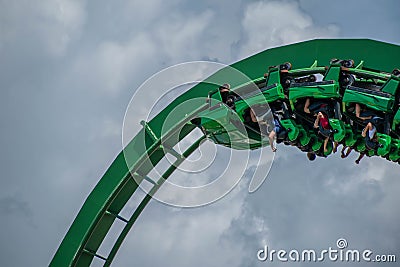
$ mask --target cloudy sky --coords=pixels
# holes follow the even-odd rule
[[[187,61],[208,60],[229,64],[268,48],[315,38],[370,38],[400,45],[399,16],[400,4],[397,0],[375,1],[342,0],[334,1],[305,0],[269,1],[184,1],[180,0],[112,1],[82,1],[66,0],[20,1],[1,0],[0,5],[0,115],[1,130],[0,149],[2,176],[0,190],[0,256],[3,266],[44,266],[49,263],[67,230],[87,196],[121,149],[122,123],[125,111],[134,91],[150,76],[166,67]],[[351,249],[372,249],[377,254],[396,254],[400,261],[400,212],[397,205],[400,200],[399,165],[376,158],[365,158],[358,167],[354,164],[355,154],[343,161],[338,155],[308,163],[304,155],[295,149],[279,146],[275,161],[267,181],[256,193],[247,194],[249,180],[246,176],[231,194],[214,204],[194,209],[171,208],[156,201],[150,203],[125,241],[114,262],[115,266],[272,266],[286,266],[290,263],[258,262],[256,252],[267,244],[272,249],[324,249],[335,246],[337,238],[346,238]],[[107,244],[99,250],[103,255],[107,250]],[[309,266],[298,262],[295,266]]]

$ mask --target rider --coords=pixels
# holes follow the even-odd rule
[[[276,152],[277,149],[275,145],[274,147],[274,141],[276,136],[278,135],[284,130],[278,118],[275,114],[273,114],[274,120],[274,129],[270,132],[269,137],[269,139],[272,151],[275,152]]]
[[[327,114],[323,111],[319,111],[317,115],[317,117],[314,123],[314,128],[318,128],[321,135],[325,137],[324,142],[324,152],[326,152],[328,151],[327,146],[329,139],[331,138],[332,134],[333,133],[332,128],[329,123],[329,119]]]
[[[376,126],[373,123],[373,121],[369,121],[367,125],[363,130],[362,132],[362,136],[366,138],[365,139],[367,149],[372,150],[374,150],[380,147],[382,145],[378,142]]]
[[[355,106],[356,117],[364,121],[367,120],[371,119],[376,116],[373,112],[367,110],[360,105],[361,104],[356,103]]]
[[[250,114],[252,122],[258,122],[260,127],[260,131],[262,135],[267,136],[268,136],[271,148],[273,152],[276,152],[276,147],[274,146],[274,142],[276,135],[283,131],[283,127],[282,127],[276,114],[272,114],[274,125],[274,127],[270,132],[268,128],[269,124],[268,121],[272,120],[271,119],[271,110],[267,110],[266,108],[259,104],[255,105],[253,105],[250,110]]]
[[[230,88],[231,88],[230,84],[226,83],[219,87],[219,94],[220,92],[222,102],[226,104],[229,107],[233,109],[235,109],[234,96],[231,95]]]
[[[230,92],[230,84],[226,83],[224,84],[223,85],[219,87],[219,91],[221,96],[222,102],[225,103],[227,102],[228,96]]]
[[[329,104],[324,103],[320,101],[315,101],[315,102],[311,104],[311,102],[310,98],[307,98],[304,106],[303,111],[308,114],[310,114],[322,109],[326,109],[328,105]]]

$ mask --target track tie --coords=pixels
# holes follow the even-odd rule
[[[145,132],[152,138],[154,142],[157,142],[159,139],[150,127],[146,121],[142,120],[140,123],[144,128]]]
[[[159,184],[152,179],[146,175],[142,175],[136,172],[132,175],[134,176],[145,179],[147,181],[154,185],[158,185]],[[133,176],[132,178],[134,178]]]
[[[185,157],[172,148],[168,146],[162,145],[161,148],[168,153],[172,155],[178,159],[181,159]]]
[[[107,261],[107,258],[104,257],[98,254],[97,254],[94,252],[85,248],[84,247],[83,252],[84,252],[98,258],[103,260],[106,261]]]
[[[106,213],[107,214],[112,216],[126,223],[130,222],[129,221],[121,216],[117,214],[111,212],[107,210]]]

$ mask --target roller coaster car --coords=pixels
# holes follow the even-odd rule
[[[285,113],[284,117],[289,118],[289,113],[286,102],[286,97],[284,93],[284,89],[281,83],[281,73],[284,73],[291,69],[291,63],[285,63],[281,65],[269,68],[269,72],[262,78],[256,80],[242,85],[233,92],[231,90],[227,103],[221,103],[222,98],[218,90],[210,91],[209,96],[210,107],[203,115],[201,121],[201,125],[204,132],[217,143],[228,146],[230,143],[237,148],[241,148],[245,149],[247,144],[253,149],[267,144],[261,136],[258,123],[252,122],[250,116],[250,106],[264,104],[266,104],[266,109],[270,105],[276,110],[281,110]],[[287,134],[293,129],[285,128],[285,132],[278,137],[278,141],[286,141],[289,135],[292,139],[296,131]],[[237,128],[232,128],[232,125]]]
[[[288,63],[280,65],[282,67],[270,67],[268,74],[265,75],[266,79],[266,86],[280,85],[279,88],[283,88],[283,92],[288,98],[292,110],[294,110],[294,105],[298,99],[311,98],[309,97],[324,99],[330,102],[332,98],[339,99],[340,96],[339,91],[341,72],[341,67],[334,65],[328,68],[324,67],[317,67],[317,62],[313,62],[315,63],[309,68],[293,70],[283,67],[288,65]],[[296,117],[296,120],[291,118],[281,122],[282,126],[288,130],[289,130],[288,137],[289,141],[292,142],[296,141],[296,145],[303,147],[309,145],[310,141],[315,143],[315,138],[311,137],[310,133],[314,131],[312,127],[314,120],[308,122],[310,126],[305,128],[302,126],[304,122]],[[325,77],[323,81],[317,81],[316,75],[318,74]],[[337,129],[337,132],[343,132],[343,129]],[[341,138],[337,134],[337,138]]]
[[[376,155],[384,157],[385,156],[389,153],[391,148],[392,138],[389,136],[385,134],[377,133],[378,141],[380,145],[380,147],[373,153]]]
[[[343,145],[350,147],[354,146],[357,141],[357,134],[354,133],[353,130],[350,125],[346,124],[345,125],[345,135],[343,140],[342,141]]]
[[[353,122],[353,126],[350,131],[350,129],[348,129],[350,126],[346,124],[346,135],[351,131],[353,136],[348,140],[346,136],[344,142],[347,146],[351,146],[352,143],[358,152],[364,152],[368,155],[371,156],[375,155],[384,157],[393,152],[391,146],[395,139],[390,136],[386,134],[382,133],[383,129],[382,123],[380,124],[375,122],[377,130],[377,137],[380,147],[376,150],[370,150],[366,147],[365,142],[365,138],[361,136],[361,132],[367,122],[362,125],[358,122]]]
[[[268,101],[273,97],[277,103],[279,99],[284,99],[284,95],[280,93],[278,84],[267,86],[263,78],[255,81],[256,87],[253,82],[243,85],[228,96],[229,103],[222,103],[222,98],[218,90],[211,91],[208,98],[209,108],[200,114],[201,122],[200,122],[203,132],[216,143],[222,145],[239,149],[255,149],[268,144],[268,139],[261,135],[258,123],[251,120],[250,111],[250,107],[254,105],[264,105],[266,110],[268,109]]]
[[[277,100],[283,100],[285,99],[285,95],[284,91],[286,86],[282,81],[283,81],[282,77],[282,73],[286,72],[291,68],[291,64],[289,63],[285,63],[285,64],[278,66],[280,67],[272,66],[274,67],[269,67],[268,74],[267,72],[264,76],[265,80],[265,87],[261,89],[263,93],[266,97],[268,102],[271,103]]]
[[[315,118],[311,115],[303,112],[305,99],[327,103],[327,111],[333,132],[333,140],[354,147],[358,151],[365,152],[369,155],[376,155],[390,157],[394,160],[398,160],[394,146],[390,135],[379,133],[379,140],[381,147],[376,151],[368,151],[365,145],[365,140],[360,135],[362,128],[354,128],[354,124],[349,125],[341,121],[341,109],[339,103],[344,92],[343,110],[346,114],[345,119],[350,117],[349,105],[353,103],[360,103],[383,114],[391,112],[399,94],[398,89],[400,78],[396,77],[395,73],[389,74],[354,68],[354,61],[333,61],[329,67],[318,67],[316,62],[309,68],[291,70],[291,64],[287,63],[277,66],[270,67],[267,74],[262,78],[241,86],[229,95],[226,103],[221,103],[221,96],[217,90],[209,93],[209,109],[203,112],[200,124],[205,134],[219,144],[240,149],[255,149],[268,144],[268,138],[262,134],[258,123],[251,120],[250,107],[254,105],[265,105],[265,109],[269,105],[274,110],[282,110],[284,115],[280,122],[284,131],[277,136],[277,142],[294,145],[302,149],[315,152],[320,151],[323,139],[313,127]],[[396,114],[391,116],[393,122],[390,126],[393,133],[400,131],[400,112],[398,109]],[[323,81],[317,81],[316,74],[323,75]],[[371,99],[379,102],[381,104],[376,106],[370,103]],[[378,126],[378,132],[385,132]],[[331,152],[332,148],[328,147],[329,151],[325,156]]]
[[[400,160],[400,140],[392,138],[389,150],[389,153],[384,157],[387,159],[391,161],[395,162],[399,160]]]
[[[291,63],[285,63],[278,66],[269,67],[269,71],[264,76],[266,80],[265,84],[266,88],[261,89],[266,97],[269,104],[279,99],[282,100],[286,98],[289,99],[291,108],[294,109],[294,104],[298,99],[303,98],[310,97],[322,99],[330,99],[334,98],[338,99],[340,97],[339,88],[342,75],[341,66],[339,65],[332,65],[329,67],[318,67],[316,60],[311,67],[301,69],[291,70]],[[323,81],[317,81],[316,75],[324,76]]]
[[[354,66],[354,61],[342,61],[334,60],[329,67],[316,67],[316,61],[310,69],[302,69],[294,71],[288,72],[286,84],[290,84],[288,88],[289,95],[288,96],[292,108],[293,108],[298,99],[306,98],[327,99],[339,99],[341,96],[341,89],[348,85],[352,82],[353,78],[351,75],[345,72],[343,66]],[[315,74],[321,74],[323,77],[322,81],[317,81]],[[305,75],[307,74],[310,76],[297,77],[300,75]]]
[[[385,157],[390,155],[390,153],[396,153],[398,152],[393,150],[393,145],[397,145],[397,141],[395,141],[389,136],[385,134],[377,133],[377,139],[380,147],[374,150],[370,149],[366,146],[365,137],[363,137],[359,134],[356,135],[357,139],[353,147],[354,147],[357,152],[365,153],[368,156],[375,156],[373,155]]]
[[[231,147],[237,149],[255,149],[261,147],[263,143],[259,130],[248,127],[244,127],[240,119],[233,110],[225,105],[219,105],[219,106],[211,109],[200,114],[201,120],[201,127],[205,135],[216,143],[227,147]]]
[[[353,66],[355,62],[345,61],[335,61],[331,63],[329,67],[315,67],[316,62],[313,67],[308,70],[308,73],[313,72],[311,75],[315,77],[315,74],[321,74],[323,77],[322,81],[316,81],[316,79],[310,79],[304,83],[302,78],[293,78],[288,89],[291,108],[302,118],[308,120],[308,124],[312,126],[315,119],[302,111],[306,99],[310,99],[314,103],[317,101],[326,103],[328,108],[325,110],[330,118],[331,123],[336,131],[335,141],[343,139],[344,135],[344,126],[338,122],[341,117],[339,104],[341,95],[341,88],[347,84],[349,79],[345,77],[350,76],[343,72],[343,64],[346,66]],[[297,74],[294,70],[290,75],[297,75],[305,70],[297,70]],[[300,119],[300,122],[304,124],[304,120]],[[335,127],[339,125],[339,129]]]
[[[398,119],[393,119],[396,115],[393,116],[394,111],[398,113],[399,93],[400,78],[393,75],[363,70],[349,69],[349,73],[355,77],[354,84],[347,86],[342,101],[342,109],[346,117],[350,118],[358,124],[362,124],[363,121],[355,117],[353,106],[357,103],[360,104],[377,115],[383,118],[383,129],[379,131],[389,135],[392,131],[393,135],[399,137]],[[399,118],[400,114],[396,116]]]
[[[291,70],[291,64],[287,62],[278,66],[270,66],[268,72],[264,76],[266,79],[266,86],[278,85],[281,89],[280,94],[281,98],[283,92],[285,96],[289,96],[289,87],[296,87],[305,86],[303,87],[320,86],[316,93],[319,94],[318,91],[325,91],[327,86],[325,85],[333,82],[322,81],[317,82],[316,74],[323,75],[326,71],[326,67],[318,67],[316,62],[310,67],[301,69]],[[275,99],[272,99],[271,102],[275,101]]]
[[[355,76],[355,80],[351,85],[347,86],[342,100],[344,105],[347,105],[351,103],[359,103],[364,105],[371,109],[384,112],[393,113],[394,104],[397,102],[396,97],[398,93],[400,81],[400,78],[393,75],[380,73],[358,69],[349,69],[348,73]]]
[[[346,133],[348,137],[352,132],[346,132],[345,124],[334,114],[337,114],[336,110],[338,109],[337,100],[327,99],[313,99],[309,98],[311,103],[310,108],[313,104],[315,107],[309,111],[313,113],[306,113],[303,111],[305,103],[305,99],[299,99],[296,103],[294,111],[296,115],[296,123],[303,125],[305,132],[302,136],[308,135],[309,142],[300,141],[300,145],[302,146],[311,144],[312,147],[315,140],[312,136],[315,131],[316,136],[319,140],[323,140],[326,138],[318,134],[318,130],[314,128],[315,116],[319,111],[323,111],[327,114],[329,118],[329,123],[331,127],[333,135],[332,136],[332,140],[336,142],[340,142],[346,137]],[[352,138],[352,134],[350,137]],[[314,147],[314,151],[316,150]]]
[[[398,139],[400,136],[400,109],[399,107],[395,115],[394,116],[391,130],[392,130],[397,137]]]

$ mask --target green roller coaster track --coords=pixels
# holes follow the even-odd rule
[[[270,106],[286,103],[289,115],[282,119],[281,124],[288,132],[284,138],[285,144],[293,144],[302,149],[306,148],[310,151],[320,151],[322,140],[309,126],[309,119],[298,107],[307,98],[329,101],[332,105],[334,111],[330,123],[335,131],[333,136],[334,140],[359,151],[364,151],[368,156],[377,155],[398,163],[400,156],[399,126],[400,122],[399,97],[400,77],[392,71],[400,66],[400,46],[371,40],[360,39],[352,40],[343,39],[315,40],[269,49],[233,64],[230,66],[246,75],[257,87],[256,91],[246,90],[247,80],[242,76],[232,77],[226,67],[221,69],[177,98],[150,121],[142,123],[142,129],[119,154],[87,198],[60,245],[50,264],[55,267],[70,266],[90,266],[95,256],[104,261],[104,266],[109,266],[115,257],[124,239],[156,191],[161,187],[163,183],[186,158],[199,147],[204,138],[208,138],[219,144],[238,149],[255,149],[264,145],[259,130],[252,128],[245,120],[245,113],[251,104],[267,102]],[[368,109],[375,111],[384,121],[383,126],[378,129],[378,139],[381,145],[377,150],[366,150],[365,143],[360,136],[361,128],[351,108],[353,103],[359,103]],[[133,213],[130,218],[123,218],[120,214],[122,209],[139,188],[139,184],[146,180],[152,182],[152,188]],[[125,226],[107,255],[99,255],[97,251],[116,220],[123,222]],[[217,90],[210,89],[210,84],[221,84],[229,81],[233,92],[240,92],[240,96],[234,95],[235,108],[231,108],[219,102],[221,98]],[[197,127],[201,127],[204,135],[196,141],[182,154],[176,153],[172,148]],[[149,180],[147,175],[169,153],[176,159],[157,181]],[[172,117],[168,116],[178,105],[191,99],[204,99],[196,102],[197,106],[191,105]],[[245,131],[235,128],[235,119],[224,119],[233,113],[246,125]],[[339,62],[331,62],[333,58],[354,60],[355,66],[345,66]],[[285,62],[290,62],[294,69],[283,69],[279,67]],[[320,75],[323,80],[317,81],[306,79],[316,74]],[[168,118],[168,129],[161,127]],[[235,132],[234,136],[226,136],[227,131]],[[331,149],[322,156],[326,156],[333,150]],[[245,146],[242,139],[246,139]]]

